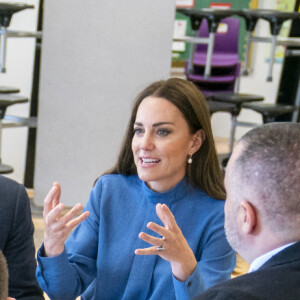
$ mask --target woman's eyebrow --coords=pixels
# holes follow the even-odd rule
[[[152,127],[157,127],[163,125],[174,125],[174,123],[172,122],[156,122],[158,123],[153,123]],[[143,126],[143,123],[139,122],[135,122],[134,125],[139,126]]]
[[[174,125],[174,123],[172,122],[158,122],[156,123],[155,123],[151,126],[156,127],[163,125]]]

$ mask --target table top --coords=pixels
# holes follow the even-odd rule
[[[300,18],[300,12],[291,12],[275,10],[263,9],[243,9],[239,10],[233,9],[217,9],[205,8],[201,9],[191,8],[178,8],[177,11],[186,15],[200,18],[215,17],[213,16],[220,17],[224,17],[222,18],[228,17],[232,15],[237,15],[243,17],[253,17],[269,19],[273,18],[288,19],[293,19]]]
[[[242,9],[239,13],[241,17],[245,16],[245,17],[249,16],[251,17],[262,18],[268,20],[272,20],[279,19],[284,20],[300,18],[300,13],[298,12],[289,12],[276,10],[258,9]]]
[[[0,26],[7,27],[9,26],[12,16],[14,13],[30,8],[30,9],[34,8],[34,6],[23,3],[8,3],[0,2]]]
[[[34,5],[29,5],[25,3],[8,3],[0,2],[0,13],[6,12],[6,11],[10,13],[14,13],[19,11],[22,10],[29,8],[34,8]]]
[[[5,86],[0,86],[0,93],[19,93],[20,91],[20,89],[15,87]]]
[[[177,11],[186,15],[200,18],[211,17],[215,17],[213,16],[225,18],[226,17],[237,14],[241,12],[241,10],[227,9],[217,9],[205,8],[201,9],[191,8],[178,8]]]
[[[213,100],[218,101],[219,101],[240,105],[245,102],[262,101],[264,100],[264,97],[260,95],[251,94],[237,93],[219,93],[214,95],[213,96]]]
[[[28,98],[23,96],[8,94],[0,94],[0,107],[5,107],[13,104],[20,103],[24,103],[28,102]]]

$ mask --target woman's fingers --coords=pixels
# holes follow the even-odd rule
[[[148,248],[140,249],[136,249],[135,252],[136,255],[157,255],[158,253],[157,248],[155,247],[150,247]]]
[[[78,216],[77,217],[78,213],[82,211],[82,205],[77,205],[69,212],[64,216],[56,217],[60,215],[59,208],[64,206],[60,204],[52,210],[48,216],[47,222],[45,222],[44,241],[44,251],[46,256],[54,256],[58,255],[62,253],[64,248],[64,244],[69,235],[74,228],[89,216],[89,212],[86,211]]]
[[[51,208],[53,208],[59,204],[61,193],[61,187],[59,183],[58,182],[54,182],[53,185],[55,188],[56,186],[56,192],[54,196],[53,202],[52,203],[53,207]]]
[[[62,212],[64,208],[65,207],[63,203],[61,203],[55,207],[46,214],[44,215],[44,219],[45,225],[51,223],[52,223],[58,220],[61,216]]]
[[[82,211],[83,207],[82,205],[78,203],[79,204],[77,204],[68,212],[62,217],[62,219],[65,224],[67,223],[75,217],[79,215]]]
[[[59,184],[60,183],[55,182],[50,190],[47,195],[44,201],[44,206],[43,215],[44,217],[48,215],[50,211],[58,205],[60,197],[61,192],[61,188]]]
[[[63,203],[59,203],[60,199],[61,191],[61,187],[59,183],[55,182],[50,190],[47,195],[44,201],[44,209],[43,213],[45,225],[44,236],[44,251],[46,256],[54,256],[58,255],[63,252],[65,242],[71,232],[75,227],[89,216],[89,211],[82,213],[83,206],[80,204],[75,205],[73,208],[64,215],[63,216],[63,211],[65,207]]]
[[[148,228],[162,236],[162,238],[154,237],[145,233],[140,233],[138,237],[154,246],[146,248],[134,250],[136,255],[157,255],[170,262],[173,274],[179,281],[185,281],[193,272],[197,264],[196,259],[192,250],[189,246],[170,209],[164,204],[157,204],[156,209],[157,215],[163,223],[164,227],[150,221],[147,225]]]
[[[154,246],[162,246],[163,242],[161,238],[157,238],[143,232],[142,231],[139,235],[139,238],[150,244]]]
[[[147,225],[147,228],[158,234],[167,238],[169,233],[168,229],[153,222],[149,222]]]
[[[177,224],[174,216],[166,204],[157,204],[156,207],[156,212],[158,216],[163,223],[166,229],[171,229],[178,226],[177,225]]]
[[[77,226],[89,216],[89,212],[87,211],[85,211],[85,212],[76,217],[75,216],[70,219],[72,220],[69,220],[69,215],[68,217],[66,225],[66,229],[69,234],[76,226]],[[77,215],[77,214],[78,213],[74,214]]]

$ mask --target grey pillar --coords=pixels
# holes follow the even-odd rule
[[[61,0],[59,1],[45,1],[43,32],[40,92],[37,135],[37,147],[35,167],[35,204],[42,205],[45,196],[55,180],[62,184],[62,200],[68,207],[78,202],[85,204],[95,179],[115,162],[128,120],[133,99],[140,90],[153,81],[167,78],[170,73],[173,26],[175,15],[175,0],[112,0],[108,1]]]

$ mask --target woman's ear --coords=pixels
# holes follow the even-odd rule
[[[198,151],[201,147],[203,143],[205,140],[205,133],[203,129],[199,129],[193,136],[193,141],[191,149],[191,151],[190,155],[192,155]]]
[[[239,222],[239,226],[242,232],[247,235],[252,233],[254,230],[257,223],[257,217],[256,210],[249,201],[242,201],[240,204],[238,215]]]

